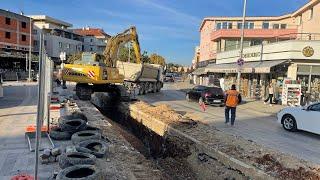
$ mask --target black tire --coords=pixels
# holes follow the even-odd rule
[[[66,153],[59,156],[58,164],[61,169],[64,169],[71,166],[78,165],[94,165],[96,162],[96,157],[93,155],[88,153],[74,152],[69,152],[71,153]]]
[[[71,133],[62,131],[63,130],[59,127],[54,127],[50,130],[49,134],[52,139],[57,140],[70,140],[72,135]]]
[[[59,123],[60,128],[61,126],[62,131],[73,133],[80,131],[82,131],[86,129],[87,125],[86,126],[86,121],[85,121],[81,119],[74,119],[70,120],[64,120],[60,122]]]
[[[108,147],[108,144],[105,142],[101,140],[96,140],[92,139],[90,140],[82,141],[76,145],[76,150],[79,152],[89,153],[94,155],[98,158],[102,158],[106,155]]]
[[[297,131],[297,126],[295,118],[291,115],[284,115],[282,118],[282,124],[284,129],[291,132]]]
[[[83,131],[77,132],[72,135],[71,140],[74,144],[76,144],[83,141],[91,139],[101,139],[101,133],[97,132],[99,131],[94,131],[87,130]]]
[[[86,130],[91,131],[96,131],[100,133],[101,134],[102,134],[102,130],[96,127],[95,127],[88,125],[87,126]]]
[[[75,165],[77,166],[72,166],[64,169],[59,172],[57,176],[56,180],[76,180],[74,179],[81,180],[103,180],[102,172],[96,167],[92,165]]]
[[[87,122],[87,118],[86,115],[85,115],[81,112],[76,111],[74,112],[73,112],[70,114],[59,117],[58,121],[60,121],[58,122],[62,121],[77,119],[81,119]]]

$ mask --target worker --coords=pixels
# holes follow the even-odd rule
[[[236,108],[239,103],[241,103],[242,99],[241,95],[240,94],[236,89],[236,85],[233,84],[231,87],[231,90],[226,91],[225,100],[225,124],[229,124],[230,112],[231,110],[231,126],[233,126],[235,121],[236,113]]]
[[[274,95],[274,90],[272,84],[270,83],[268,87],[269,94],[268,97],[264,102],[264,105],[265,103],[266,105],[269,100],[270,102],[269,106],[272,106],[272,103]]]

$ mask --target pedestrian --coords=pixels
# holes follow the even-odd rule
[[[268,98],[264,101],[264,105],[265,103],[266,105],[269,100],[270,102],[269,106],[272,106],[272,103],[274,95],[274,90],[272,84],[270,83],[268,87],[269,94]]]
[[[231,90],[226,91],[225,102],[225,122],[226,124],[229,123],[230,113],[231,110],[231,126],[233,126],[235,121],[236,115],[236,108],[239,103],[241,103],[242,99],[242,98],[240,94],[236,89],[236,85],[233,84],[231,87]]]

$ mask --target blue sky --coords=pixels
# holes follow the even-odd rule
[[[139,35],[141,47],[150,53],[154,52],[164,56],[168,61],[186,65],[191,64],[194,52],[194,47],[199,44],[199,26],[203,18],[209,16],[242,16],[242,0],[0,0],[0,8],[16,12],[22,11],[26,14],[43,14],[72,23],[76,27],[82,27],[86,26],[103,28],[108,33],[113,35],[133,25],[137,27]],[[255,16],[281,15],[296,10],[309,0],[248,0],[248,16]]]

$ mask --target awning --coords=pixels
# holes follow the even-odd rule
[[[283,63],[289,61],[287,60],[278,60],[276,61],[266,61],[250,62],[246,62],[240,69],[241,72],[244,73],[270,73],[271,68],[275,66]],[[236,73],[238,72],[239,66],[235,63],[231,63],[227,64],[211,64],[207,66],[205,71],[207,72],[220,73]]]
[[[194,75],[198,75],[207,74],[206,70],[205,72],[205,67],[201,67],[203,68],[198,68],[194,71],[191,73]]]

